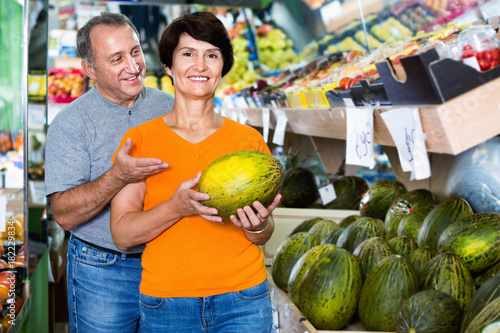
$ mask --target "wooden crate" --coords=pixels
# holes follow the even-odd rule
[[[341,330],[329,331],[331,330],[318,330],[308,321],[297,307],[291,300],[287,293],[278,288],[273,282],[271,274],[268,269],[268,277],[271,300],[273,307],[277,313],[275,316],[275,327],[277,327],[276,333],[342,333],[346,332],[369,333],[395,333],[393,332],[370,332],[365,330],[361,322],[357,321],[351,323]]]
[[[319,217],[337,222],[338,223],[344,218],[350,215],[359,215],[359,211],[349,210],[317,209],[278,208],[273,211],[273,217],[275,224],[275,229],[271,238],[267,243],[261,246],[264,256],[265,264],[270,266],[278,248],[290,234],[293,229],[305,220],[312,218]]]

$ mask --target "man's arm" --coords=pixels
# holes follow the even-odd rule
[[[75,187],[62,192],[57,192],[50,195],[51,205],[54,215],[56,221],[63,229],[68,231],[79,225],[84,223],[99,213],[124,186],[130,183],[138,182],[167,168],[168,164],[159,159],[151,158],[133,158],[128,154],[132,146],[132,142],[129,138],[117,153],[114,165],[106,172],[95,180]]]

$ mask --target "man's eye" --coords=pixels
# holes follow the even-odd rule
[[[118,62],[123,58],[119,57],[116,57],[118,58],[114,58],[113,61],[114,62]]]
[[[139,50],[135,50],[134,49],[133,54],[140,54],[141,52],[141,50],[137,49]]]

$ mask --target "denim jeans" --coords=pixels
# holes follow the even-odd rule
[[[117,255],[97,249],[83,243],[71,236],[68,245],[67,279],[68,293],[69,324],[71,333],[91,333],[108,332],[119,333],[138,332],[140,323],[139,294],[139,286],[142,272],[141,259]]]
[[[142,294],[140,296],[141,320],[141,331],[145,333],[160,333],[172,332],[179,333],[183,332],[188,333],[266,333],[270,332],[273,324],[271,303],[269,294],[268,281],[264,282],[258,285],[241,291],[206,297],[190,297],[168,298],[153,297]]]

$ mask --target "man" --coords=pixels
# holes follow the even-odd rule
[[[132,145],[130,139],[119,151],[114,165],[112,158],[125,132],[129,129],[166,113],[173,107],[173,95],[143,86],[146,67],[137,30],[125,15],[113,13],[104,13],[91,19],[77,33],[77,48],[82,59],[81,66],[86,75],[97,82],[91,90],[64,108],[55,118],[49,127],[46,142],[46,194],[49,198],[55,219],[62,228],[71,232],[68,248],[67,274],[70,332],[137,332],[139,324],[139,285],[141,278],[141,254],[144,246],[135,247],[126,251],[119,251],[113,242],[110,231],[109,203],[113,196],[126,184],[139,181],[168,167],[168,163],[152,158],[133,158],[127,155]]]

